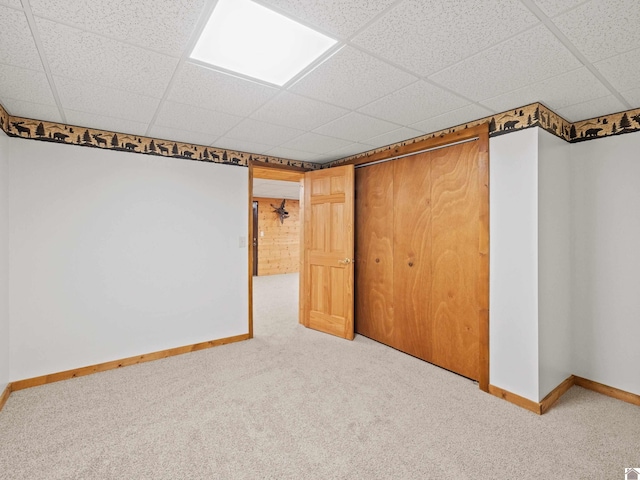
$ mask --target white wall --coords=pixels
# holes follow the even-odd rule
[[[490,384],[537,402],[539,393],[538,382],[538,151],[538,128],[532,128],[490,139]]]
[[[571,348],[572,339],[571,307],[571,169],[570,154],[571,145],[542,129],[538,129],[539,135],[538,162],[538,333],[539,359],[539,390],[538,401],[542,399],[563,381],[573,374]]]
[[[640,395],[640,153],[640,134],[635,133],[576,144],[572,145],[572,168],[574,180],[573,222],[574,236],[574,273],[572,281],[574,287],[572,308],[575,326],[573,331],[574,371],[576,375]]]
[[[10,359],[9,350],[10,346],[9,333],[9,302],[8,292],[9,288],[8,235],[9,228],[8,205],[8,196],[9,144],[10,140],[3,131],[0,130],[0,394],[3,392],[10,380]]]
[[[9,205],[10,209],[11,381],[174,347],[247,333],[247,249],[239,247],[239,236],[247,236],[247,170],[242,168],[32,141],[17,140],[12,146],[10,161]]]

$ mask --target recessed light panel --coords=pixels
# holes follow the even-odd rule
[[[191,54],[191,58],[221,68],[281,86],[287,82],[335,44],[335,40],[249,0],[219,0],[195,47]]]

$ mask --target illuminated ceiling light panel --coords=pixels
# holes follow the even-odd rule
[[[334,45],[337,41],[249,0],[219,0],[189,58],[280,86],[286,83]]]

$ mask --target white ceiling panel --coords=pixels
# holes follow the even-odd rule
[[[216,136],[204,133],[182,130],[155,125],[150,128],[148,136],[156,138],[199,145],[208,146],[215,140]]]
[[[57,106],[47,105],[20,100],[1,98],[2,103],[9,114],[16,115],[19,111],[19,116],[29,118],[53,122],[63,122]]]
[[[582,65],[545,26],[539,26],[438,73],[429,78],[460,94],[477,101],[487,99],[578,68]]]
[[[354,48],[347,46],[334,55],[306,76],[289,88],[290,91],[331,103],[345,108],[356,109],[382,97],[417,80],[414,76],[408,74]]]
[[[0,64],[0,97],[4,99],[7,98],[48,105],[56,105],[55,100],[45,73],[40,71],[35,71],[18,67]]]
[[[623,93],[622,92],[623,97],[630,103],[632,109],[633,108],[640,108],[640,88],[636,88]]]
[[[300,150],[317,154],[323,154],[350,144],[353,142],[345,140],[309,132],[283,144],[282,147]]]
[[[324,156],[323,162],[332,161],[344,158],[349,156],[368,151],[373,149],[374,147],[370,145],[362,143],[355,142],[347,146],[335,150]]]
[[[595,66],[614,87],[620,91],[625,91],[637,87],[640,83],[640,47],[625,53],[596,63]],[[640,30],[640,23],[638,26]]]
[[[412,128],[420,130],[425,133],[430,133],[483,118],[493,114],[494,112],[484,107],[473,104],[421,122],[412,125]]]
[[[106,87],[99,86],[63,77],[55,76],[54,80],[63,108],[68,109],[144,123],[149,123],[153,117],[159,104],[159,99]]]
[[[91,33],[42,19],[36,19],[42,42],[52,73],[86,82],[159,98],[163,96],[177,63],[177,59]]]
[[[253,179],[253,196],[256,197],[280,199],[287,199],[298,200],[300,196],[300,184],[296,182],[274,180],[260,179]]]
[[[354,34],[360,28],[397,0],[326,0],[320,1],[298,0],[257,0],[267,6],[273,6],[282,12],[301,21],[318,27],[326,33],[342,38],[346,38]]]
[[[118,39],[123,42],[139,45],[167,55],[180,56],[187,43],[205,3],[205,0],[140,0],[115,3],[91,0],[75,0],[71,2],[56,0],[29,0],[34,15],[69,24],[81,29]]]
[[[192,106],[169,101],[164,101],[154,125],[213,135],[213,139],[223,135],[242,120],[242,117],[204,109]]]
[[[304,161],[313,161],[318,159],[319,155],[315,153],[305,152],[299,150],[287,148],[282,146],[274,147],[265,152],[266,155],[288,159]]]
[[[611,95],[605,97],[593,100],[583,103],[575,105],[555,111],[566,120],[573,122],[592,118],[625,110],[626,108],[617,98]]]
[[[246,116],[250,114],[278,93],[278,89],[260,84],[222,73],[203,67],[189,63],[185,63],[178,73],[167,99],[181,103],[197,106],[211,110],[242,116]]]
[[[20,0],[0,0],[0,5],[4,5],[9,6],[15,8],[22,9],[22,5]]]
[[[336,119],[344,115],[349,112],[348,110],[287,92],[283,91],[250,116],[251,118],[262,121],[297,128],[311,130],[328,122]]]
[[[506,94],[482,101],[481,103],[496,111],[504,111],[538,101],[553,109],[558,109],[606,96],[611,93],[587,68],[584,67],[522,88]]]
[[[568,38],[589,61],[594,62],[622,53],[640,46],[640,9],[637,0],[593,0],[553,19],[554,22]]]
[[[263,144],[251,141],[241,140],[224,137],[220,137],[210,144],[212,147],[243,152],[248,152],[256,154],[263,154],[268,150],[274,147],[271,145]]]
[[[0,63],[18,66],[35,70],[43,70],[42,63],[28,23],[25,15],[22,11],[0,6]]]
[[[347,115],[316,129],[314,132],[355,142],[360,142],[368,138],[398,129],[398,125],[354,112]]]
[[[296,137],[304,133],[304,131],[257,121],[252,119],[246,119],[230,130],[224,137],[261,143],[269,145],[276,146],[291,140]]]
[[[469,101],[425,81],[419,81],[393,93],[362,108],[358,111],[403,125],[411,124],[469,104]]]
[[[376,148],[384,146],[420,136],[424,133],[414,129],[404,127],[374,137],[363,140],[367,143]]]
[[[82,127],[98,129],[109,131],[126,133],[134,135],[145,135],[148,124],[129,120],[111,117],[84,112],[71,110],[65,110],[65,114],[67,118],[67,123]]]
[[[509,0],[470,1],[406,0],[360,34],[352,42],[406,68],[418,75],[425,76],[432,74],[539,23],[538,19],[520,2]]]
[[[571,9],[576,7],[581,4],[582,4],[589,0],[560,0],[562,1],[554,0],[533,0],[538,6],[547,16],[552,17]]]

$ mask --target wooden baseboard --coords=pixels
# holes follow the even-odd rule
[[[251,338],[249,334],[236,335],[238,336],[229,337],[160,351],[103,363],[46,375],[12,382],[9,386],[10,391],[15,391],[69,379],[137,364],[192,352],[241,341]]]
[[[541,415],[545,413],[550,409],[552,405],[556,403],[562,395],[564,395],[574,384],[575,378],[572,374],[560,384],[556,387],[539,403],[540,407],[540,413]]]
[[[493,385],[489,385],[489,393],[495,396],[503,399],[520,407],[528,410],[539,415],[543,414],[541,413],[541,407],[539,403],[520,396],[500,388]]]
[[[640,406],[640,395],[638,395],[628,392],[593,381],[580,377],[574,375],[574,381],[575,385],[600,393],[625,402]]]
[[[0,411],[2,410],[11,393],[12,389],[12,385],[13,384],[9,383],[4,390],[0,396]]]

